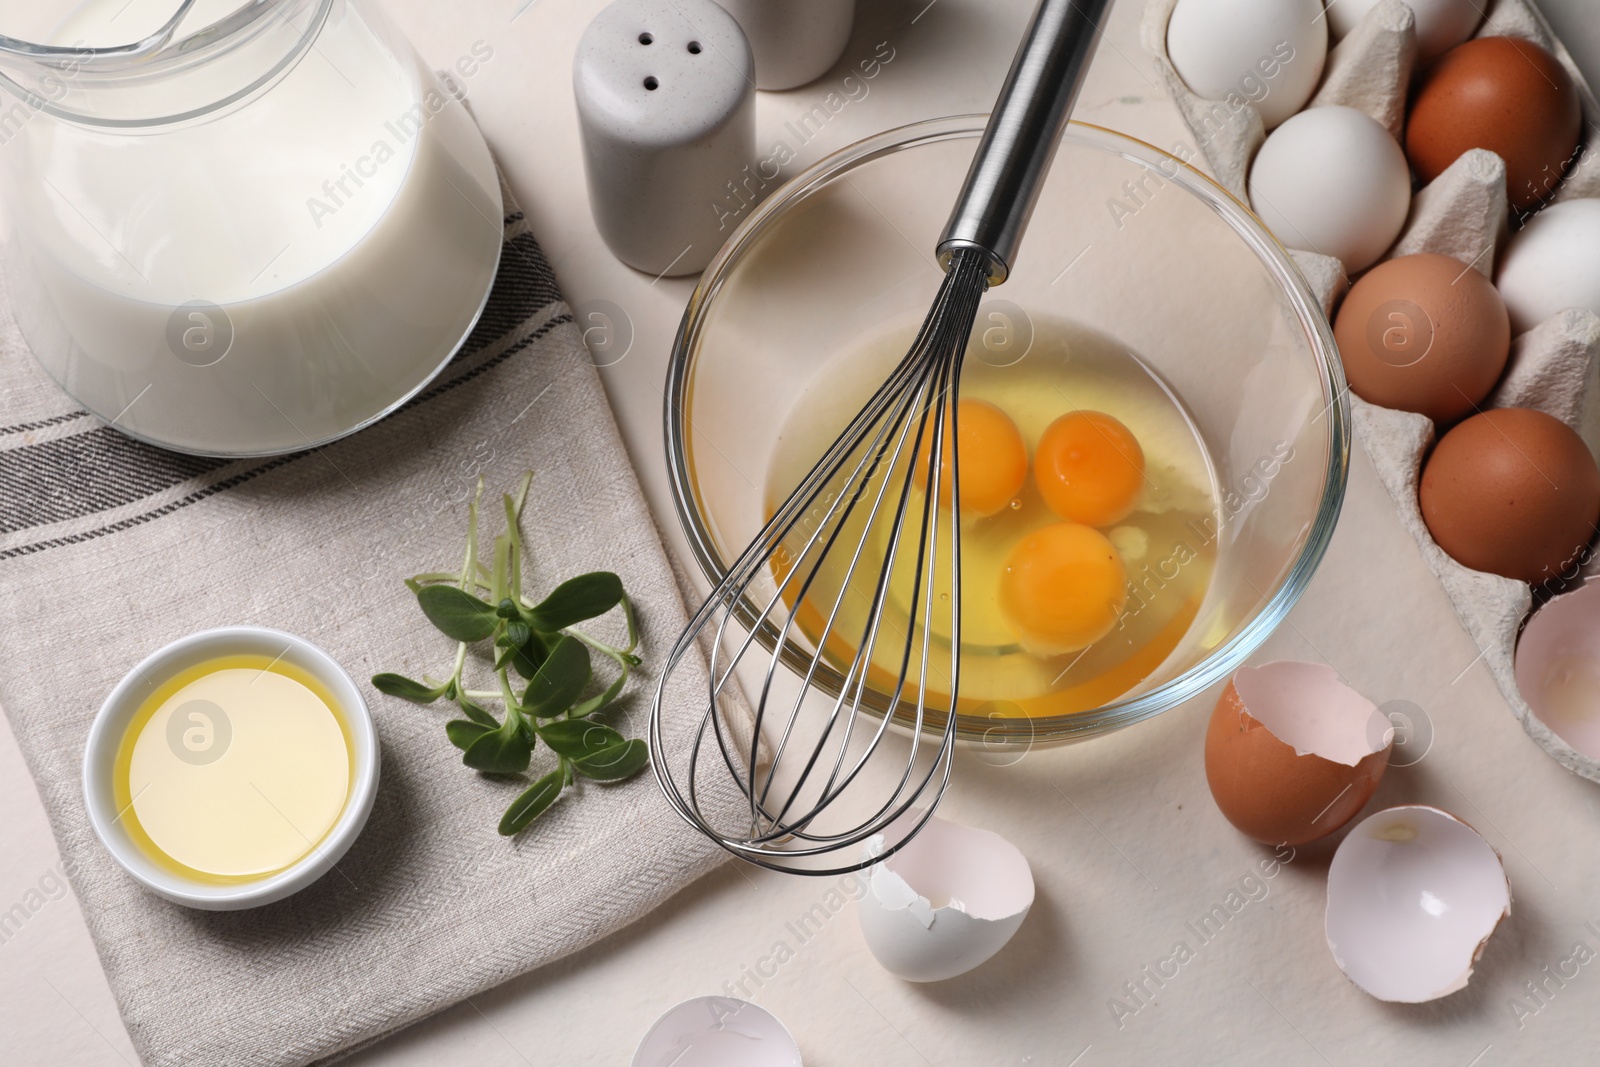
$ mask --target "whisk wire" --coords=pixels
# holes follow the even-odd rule
[[[871,819],[881,819],[905,792],[916,765],[916,756],[926,722],[930,646],[935,630],[933,616],[938,570],[926,561],[938,558],[939,510],[937,502],[941,499],[943,464],[929,461],[926,472],[915,570],[926,589],[912,582],[906,619],[914,625],[919,602],[923,607],[917,690],[910,740],[910,755],[895,791]],[[982,290],[981,283],[970,299],[971,308],[960,302],[951,312],[962,340],[945,358],[938,358],[931,369],[937,372],[937,388],[932,398],[921,392],[918,437],[913,454],[921,455],[921,442],[929,417],[935,421],[929,455],[943,457],[947,431],[952,436],[958,432],[958,415],[954,403],[964,347]],[[861,655],[852,665],[857,672],[850,724],[852,728],[866,692],[867,667],[872,663],[882,622],[883,599],[899,552],[899,537],[892,538],[888,557],[880,571],[878,593],[868,625],[871,637],[864,636]],[[952,456],[952,484],[950,518],[952,596],[959,596],[959,461]],[[895,681],[889,692],[895,696],[903,692],[910,664],[914,626],[903,649]],[[952,600],[952,697],[956,690],[958,663],[953,653],[959,648],[959,600]],[[890,723],[887,715],[879,723],[877,734],[848,778],[859,772]],[[937,757],[928,774],[909,795],[913,804],[941,765]],[[828,803],[849,784],[848,779],[833,791],[824,791],[819,803]],[[902,482],[902,514],[897,516],[896,531],[903,527],[903,504],[912,482]],[[947,731],[939,756],[943,755],[951,736]],[[889,822],[903,812],[905,804],[889,816]],[[848,732],[840,752],[847,751]],[[955,720],[947,716],[947,726]]]
[[[813,755],[794,784],[796,792],[791,794],[791,803],[805,783],[835,724],[846,696],[852,694],[850,711],[834,768],[819,797],[819,803],[825,803],[840,791],[852,780],[861,763],[839,784],[838,779],[866,690],[867,681],[883,620],[883,608],[900,548],[899,539],[892,539],[888,554],[879,569],[861,639],[857,644],[862,653],[852,661],[830,715],[828,724],[813,751]],[[856,573],[867,547],[867,540],[858,542],[843,576],[828,619],[815,641],[819,648],[825,648],[845,599],[852,593]],[[911,454],[918,454],[926,429],[930,408],[926,400],[933,377],[930,373],[903,406],[909,407],[915,397],[921,404],[921,414],[916,423],[917,431]],[[872,464],[851,495],[851,509],[871,484],[889,444],[887,439],[872,458]],[[885,473],[864,523],[867,529],[874,529],[891,481]],[[903,528],[911,493],[911,479],[903,479],[896,506],[893,530]],[[903,421],[893,443],[894,453],[889,457],[887,471],[893,471],[900,463],[912,422]],[[791,731],[786,727],[784,738],[774,753],[763,795],[774,780],[777,763],[781,759],[783,744]],[[892,692],[898,692],[903,685],[910,649],[908,645]],[[804,680],[808,688],[822,661],[816,658],[809,664]],[[819,556],[809,572],[805,587],[815,582],[824,556]],[[833,538],[837,538],[848,518],[848,508],[835,527]],[[942,413],[935,413],[935,438],[942,434]],[[922,567],[926,542],[919,542],[918,573]],[[925,497],[921,527],[925,531],[928,517],[928,501]],[[785,624],[783,636],[787,636],[796,616],[792,614]],[[882,439],[893,424],[892,420],[885,423],[878,435]],[[769,683],[778,663],[775,658],[768,668]],[[797,706],[791,709],[791,725],[798,710]],[[803,687],[795,703],[803,700],[805,691]],[[787,806],[777,814],[780,820],[786,812]],[[885,719],[879,733],[887,727]],[[915,618],[913,609],[907,619]]]
[[[796,557],[797,565],[787,567],[777,588],[756,620],[756,626],[766,623],[802,569],[797,563],[806,559],[826,531],[828,536],[817,559],[826,557],[843,531],[845,524],[883,461],[888,444],[887,431],[895,418],[891,409],[891,420],[883,423],[847,482],[858,487],[850,494],[838,494]],[[779,659],[771,658],[756,704],[757,719],[752,737],[751,764],[756,762],[761,726],[764,722]],[[775,778],[770,770],[761,787],[760,799],[750,794],[752,824],[781,824],[796,794],[776,814],[765,810],[765,801]],[[803,786],[836,723],[843,696],[854,677],[853,667],[814,753],[796,783],[796,790]],[[826,648],[846,592],[843,588],[829,610],[828,619],[817,639],[818,649]],[[779,764],[792,733],[798,709],[794,708],[768,764],[773,769]],[[815,565],[806,574],[794,596],[795,605],[805,602],[818,575]],[[791,612],[777,633],[776,644],[788,641],[797,613]],[[870,527],[876,520],[888,481],[884,480],[865,523]],[[819,663],[814,658],[803,679],[802,695],[814,678]],[[853,576],[863,546],[859,543],[846,576],[846,584]],[[753,627],[734,659],[738,659],[758,632]],[[903,434],[889,463],[891,469],[898,460],[903,442]],[[718,625],[718,637],[725,633],[729,616],[725,613]],[[798,832],[803,823],[786,826],[787,832]],[[779,552],[785,552],[781,538],[777,543]]]
[[[937,364],[920,361],[925,342],[941,323],[939,315],[930,315],[919,332],[917,340],[901,365],[904,370],[921,373],[921,386],[915,391],[895,398],[886,418],[858,420],[854,429],[869,430],[876,424],[876,432],[866,448],[841,449],[819,461],[813,475],[831,466],[821,482],[826,485],[848,459],[852,451],[861,451],[861,459],[845,484],[855,486],[854,492],[833,494],[828,510],[817,524],[809,539],[796,556],[797,561],[808,558],[818,539],[828,532],[828,539],[817,559],[825,558],[844,529],[844,525],[883,462],[893,427],[901,424],[902,431],[894,442],[895,451],[888,464],[890,471],[899,461],[911,423],[902,421],[903,413],[921,399],[923,417],[918,423],[918,440],[914,449],[920,446],[930,405],[926,402],[927,389],[934,381]],[[808,777],[837,720],[844,695],[849,692],[853,681],[865,682],[866,670],[856,672],[854,664],[830,716],[829,723],[815,746],[814,755],[795,784],[796,792],[791,794],[791,801]],[[851,589],[851,583],[866,545],[864,541],[857,545],[838,596],[829,612],[828,619],[817,639],[819,649],[824,647],[831,636],[839,609]],[[757,702],[757,729],[752,736],[751,765],[756,762],[759,727],[767,716],[767,703],[778,662],[776,656],[771,661]],[[777,743],[762,790],[762,803],[769,792],[798,713],[798,708],[792,708],[790,719]],[[755,627],[765,624],[802,569],[798,565],[786,568],[777,590],[755,621]],[[857,685],[857,699],[852,702],[852,716],[846,727],[847,735],[840,747],[840,756],[828,786],[823,789],[823,799],[830,797],[847,749],[848,733],[854,726],[854,713],[859,711],[862,686]],[[777,531],[773,537],[758,537],[758,542],[777,546],[776,552],[785,552],[783,541],[802,516],[796,515],[784,530]],[[866,523],[870,530],[876,522],[889,481],[886,477],[881,483]],[[796,605],[805,601],[817,576],[818,566],[812,566],[793,600]],[[752,820],[763,817],[774,822],[781,822],[789,805],[775,814],[766,812],[752,795]],[[778,644],[788,639],[798,612],[791,612],[777,635]],[[809,665],[804,680],[806,687],[813,681],[819,662],[814,659]],[[861,647],[875,647],[876,627],[871,627],[871,637],[864,635]],[[804,499],[808,485],[803,483],[790,500]],[[718,638],[724,634],[729,616],[725,613],[718,625]],[[876,603],[869,619],[874,620],[881,618],[880,604]],[[902,491],[901,512],[910,490],[907,482]],[[753,640],[757,631],[753,626],[745,639],[745,646]],[[904,375],[891,376],[890,385],[905,381]],[[733,657],[736,662],[743,655],[745,648],[741,647]],[[887,575],[892,568],[892,555],[890,564],[882,569],[882,575]],[[870,662],[869,653],[856,662],[862,664]],[[902,524],[902,516],[897,514],[896,529]],[[880,599],[885,584],[881,581],[878,588]],[[787,827],[791,831],[799,829],[800,823]],[[840,439],[841,444],[847,439],[848,430]],[[718,655],[719,646],[714,646],[713,656]],[[944,288],[953,283],[947,277]],[[875,405],[868,404],[869,414]],[[845,513],[838,514],[842,506]]]
[[[899,399],[864,448],[858,447],[862,457],[845,483],[854,489],[837,495],[786,573],[757,620],[765,623],[803,569],[799,564],[809,557],[816,561],[805,573],[793,604],[805,603],[817,578],[820,566],[844,531],[847,520],[872,485],[876,472],[885,467],[885,454],[892,445],[895,453],[888,457],[887,470],[893,470],[902,455],[910,421],[902,421],[903,412],[912,405],[913,399],[926,393],[930,375],[924,374],[920,389]],[[853,661],[819,738],[782,809],[774,813],[766,810],[765,803],[798,717],[798,703],[814,680],[821,660],[814,658],[809,662],[797,700],[774,749],[759,797],[749,795],[752,827],[763,825],[780,828],[754,837],[763,841],[786,834],[816,839],[803,831],[810,817],[786,824],[782,822],[817,763],[837,722],[845,699],[853,690],[857,692],[829,781],[822,789],[821,806],[834,791],[860,704],[861,683],[866,679],[865,665],[869,660],[884,587],[880,580],[862,644],[864,655]],[[816,643],[819,650],[826,648],[866,544],[864,540],[856,544],[851,561]],[[779,659],[770,658],[758,699],[751,758],[754,764]],[[877,520],[890,482],[887,476],[881,480],[864,524],[870,530]],[[777,634],[776,642],[787,641],[798,612],[792,610]],[[898,504],[897,525],[903,515],[910,489],[907,482]],[[810,552],[826,533],[826,540],[814,558]],[[726,631],[726,614],[718,625],[719,634]],[[880,579],[892,568],[892,562],[881,569]],[[903,427],[897,437],[890,433],[895,425]],[[917,430],[919,443],[925,418]],[[754,629],[744,643],[754,638]]]
[[[667,697],[667,685],[700,636],[710,636],[704,705],[687,751],[687,774],[679,784],[659,713],[651,716],[652,761],[667,798],[678,814],[729,851],[759,865],[785,870],[866,841],[920,806],[890,851],[929,818],[950,777],[960,673],[959,455],[948,443],[959,432],[957,403],[962,360],[990,267],[977,249],[956,252],[934,303],[907,354],[741,554],[672,650],[656,692],[657,709]],[[827,818],[878,755],[897,716],[910,736],[903,767],[882,800],[835,828]],[[742,662],[759,644],[770,653],[755,690],[749,742],[735,741],[721,709]],[[741,828],[724,825],[703,807],[701,750],[713,743],[745,809]],[[811,651],[797,666],[800,684],[792,698],[778,696],[778,665],[803,645]],[[940,723],[930,707],[943,681],[933,673],[938,644],[949,643],[948,701]],[[828,707],[811,709],[807,694],[821,684],[830,692]],[[841,873],[872,862],[864,854],[856,862],[804,873]],[[774,579],[759,608],[749,598],[754,584]],[[874,729],[865,733],[860,717],[879,705],[885,703]],[[866,604],[857,626],[847,622],[858,599]],[[853,644],[842,636],[846,627],[860,636]],[[801,616],[820,621],[814,633]],[[816,738],[801,742],[802,727]]]
[[[867,689],[868,672],[882,627],[888,583],[900,550],[899,538],[891,539],[889,558],[880,566],[862,639],[856,646],[862,651],[852,662],[821,733],[783,808],[772,814],[763,807],[752,808],[793,836],[811,840],[834,840],[837,835],[806,834],[803,829],[855,779],[888,726],[888,719],[882,720],[865,753],[841,782],[840,776]],[[939,371],[948,371],[950,363],[942,360],[927,363],[919,387],[904,398],[877,431],[850,481],[855,489],[838,497],[826,520],[845,500],[845,514],[840,516],[821,555],[809,571],[796,602],[804,599],[834,541],[839,537],[849,513],[872,486],[874,473],[884,466],[885,453],[891,446],[889,430],[897,424],[901,429],[892,438],[893,455],[888,457],[887,470],[892,471],[900,463],[913,422],[902,418],[905,411],[915,406],[920,408],[912,454],[919,454],[930,415],[934,421],[934,453],[942,451],[947,392],[951,381]],[[810,813],[786,824],[783,820],[821,757],[832,731],[837,727],[841,708],[849,697],[850,708],[833,767]],[[917,573],[933,574],[923,561],[937,546],[929,544],[930,517],[937,513],[931,502],[938,500],[942,471],[930,465],[919,530]],[[867,541],[858,542],[827,620],[818,638],[819,647],[824,647],[832,632],[843,598],[852,592],[855,573],[865,552]],[[804,686],[769,764],[762,791],[763,801],[770,790],[805,693]],[[901,794],[915,765],[915,751],[921,736],[912,733],[912,755],[895,793],[873,817],[881,817]],[[891,481],[886,477],[879,484],[865,524],[869,530],[875,526]],[[902,529],[910,499],[910,479],[902,479],[893,529]],[[891,693],[903,691],[911,650],[908,639]],[[924,646],[919,691],[917,726],[922,726],[922,707],[926,697],[926,650]],[[778,660],[769,661],[760,715],[766,715],[765,701]],[[815,658],[808,666],[804,681],[809,687],[820,664]],[[916,589],[913,584],[913,603],[908,609],[908,622],[916,620]],[[923,332],[924,337],[937,332],[940,316],[930,316],[932,328]],[[795,617],[792,613],[780,636],[786,639]],[[789,577],[800,572],[796,566]],[[912,356],[919,355],[914,344]],[[955,311],[958,322],[962,313]]]

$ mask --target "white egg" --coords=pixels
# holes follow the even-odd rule
[[[1480,0],[1401,0],[1414,12],[1419,61],[1430,60],[1469,38],[1484,16]],[[1380,0],[1330,0],[1326,11],[1334,39],[1342,38],[1352,32],[1371,9],[1377,6]]]
[[[1600,579],[1590,579],[1575,590],[1550,599],[1526,625],[1518,641],[1515,658],[1515,674],[1518,689],[1534,715],[1578,753],[1600,760]]]
[[[942,981],[970,970],[999,952],[1020,927],[1034,899],[1034,883],[1028,861],[1014,845],[992,832],[962,826],[934,816],[901,850],[869,869],[869,890],[857,904],[860,926],[870,951],[887,970],[910,982]],[[898,840],[921,814],[913,810],[889,828],[888,840]],[[885,847],[883,835],[869,841],[869,855],[881,855]]]
[[[705,996],[683,1002],[662,1015],[642,1039],[632,1059],[632,1067],[802,1067],[798,1045],[783,1024],[763,1008],[735,997]]]
[[[1338,847],[1328,871],[1326,936],[1336,963],[1356,985],[1379,1000],[1419,1004],[1465,988],[1488,938],[1510,911],[1510,890],[1499,855],[1476,831],[1453,815],[1433,807],[1414,805],[1385,809],[1360,822]]]
[[[1248,184],[1251,206],[1285,246],[1321,253],[1341,260],[1347,272],[1358,272],[1378,260],[1399,235],[1409,211],[1411,190],[1408,164],[1397,142],[1384,127],[1361,111],[1341,106],[1314,107],[1292,117],[1267,137],[1251,166]]]
[[[1191,91],[1205,99],[1253,104],[1269,130],[1286,120],[1308,102],[1321,76],[1327,52],[1327,32],[1321,0],[1178,0],[1168,25],[1166,44],[1172,64]]]
[[[1510,316],[1513,333],[1518,335],[1566,308],[1583,308],[1600,314],[1600,199],[1580,198],[1553,204],[1538,212],[1510,241],[1495,280]]]

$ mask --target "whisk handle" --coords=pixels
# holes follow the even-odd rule
[[[1004,282],[1093,54],[1110,0],[1040,0],[997,100],[958,199],[937,247],[939,261],[948,269],[951,255],[960,248],[975,248],[987,253],[991,261],[990,284]]]

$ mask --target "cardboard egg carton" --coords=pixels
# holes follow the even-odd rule
[[[1600,782],[1600,759],[1575,751],[1533,714],[1515,684],[1513,664],[1518,635],[1535,602],[1527,583],[1469,569],[1450,558],[1431,537],[1422,518],[1417,496],[1422,464],[1434,441],[1434,424],[1425,416],[1376,406],[1351,395],[1355,430],[1427,563],[1445,589],[1461,621],[1525,731],[1559,763],[1583,777]],[[1485,407],[1527,407],[1542,410],[1575,427],[1594,451],[1600,443],[1600,316],[1570,308],[1513,339],[1508,368]],[[1406,226],[1385,259],[1424,251],[1449,255],[1493,278],[1495,263],[1511,231],[1503,161],[1493,152],[1473,149],[1414,195]],[[1353,32],[1330,48],[1322,80],[1307,107],[1342,104],[1365,112],[1397,135],[1402,133],[1408,89],[1415,62],[1414,15],[1400,0],[1382,0]],[[1263,122],[1246,95],[1246,85],[1226,101],[1204,100],[1190,91],[1172,65],[1164,43],[1175,0],[1149,0],[1141,36],[1193,139],[1191,143],[1219,183],[1246,204],[1248,167],[1265,137]],[[1494,0],[1475,36],[1510,36],[1533,40],[1556,56],[1578,86],[1586,130],[1600,128],[1600,104],[1544,18],[1528,0]],[[1311,252],[1292,249],[1291,253],[1330,316],[1350,283],[1339,260]],[[1551,200],[1600,196],[1600,154],[1583,148]],[[1600,559],[1591,553],[1576,571],[1582,575],[1600,574]]]

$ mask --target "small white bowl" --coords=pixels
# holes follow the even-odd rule
[[[158,895],[176,903],[203,910],[239,910],[276,902],[312,884],[336,865],[365,825],[376,795],[379,777],[379,746],[372,718],[360,691],[345,671],[324,651],[300,637],[264,627],[238,626],[201,631],[170,643],[144,659],[120,681],[105,700],[90,729],[83,762],[83,784],[88,813],[95,832],[115,860],[138,881]],[[128,835],[113,795],[113,770],[117,751],[131,718],[148,695],[175,674],[206,661],[229,655],[263,655],[300,668],[326,686],[346,724],[353,751],[354,774],[347,803],[330,832],[314,850],[290,867],[256,881],[222,885],[197,882],[159,867]]]

